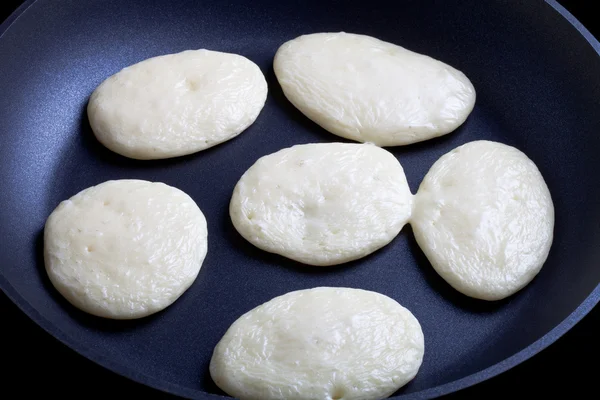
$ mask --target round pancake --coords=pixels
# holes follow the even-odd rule
[[[194,201],[182,191],[164,184],[137,180],[118,180],[105,182],[84,190],[67,200],[60,203],[47,219],[44,232],[44,255],[46,271],[53,285],[73,305],[84,311],[97,316],[116,319],[130,319],[143,317],[157,312],[167,307],[180,297],[194,281],[200,269],[207,252],[207,227],[205,217]]]

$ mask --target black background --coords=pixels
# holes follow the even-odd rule
[[[0,340],[1,346],[0,361],[3,371],[0,381],[0,398],[38,398],[57,395],[63,398],[87,398],[91,395],[101,397],[115,396],[119,398],[129,396],[151,399],[175,398],[146,387],[115,374],[95,364],[66,347],[40,328],[16,307],[4,294],[0,291]],[[528,397],[543,398],[557,395],[570,398],[598,398],[597,376],[600,369],[600,306],[594,309],[578,324],[555,343],[531,359],[492,379],[445,397],[447,399],[472,399],[519,398]],[[596,38],[600,39],[600,13],[593,11],[598,0],[559,0]],[[17,0],[3,0],[0,5],[0,22],[7,18],[23,1]]]

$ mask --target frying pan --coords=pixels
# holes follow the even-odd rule
[[[393,396],[400,399],[432,398],[487,379],[527,359],[560,337],[600,301],[600,187],[596,173],[600,166],[596,151],[600,148],[600,44],[556,2],[457,1],[416,0],[394,1],[248,1],[136,0],[129,1],[31,0],[0,27],[0,160],[0,287],[17,306],[41,327],[79,353],[105,367],[138,382],[179,396],[209,400],[223,395],[211,381],[207,369],[213,347],[234,320],[249,309],[288,291],[318,286],[347,286],[377,291],[392,297],[411,310],[422,324],[426,342],[425,360],[417,377]],[[556,212],[555,236],[550,255],[539,275],[524,290],[500,302],[487,302],[467,298],[451,288],[432,269],[407,226],[391,244],[368,257],[336,268],[310,268],[258,250],[238,236],[228,217],[228,203],[233,187],[241,175],[258,157],[298,143],[341,141],[304,117],[284,97],[272,71],[272,57],[280,44],[301,34],[321,31],[344,31],[372,35],[441,60],[465,72],[477,89],[477,105],[465,124],[449,135],[417,144],[389,149],[401,160],[413,193],[436,158],[461,144],[480,138],[499,141],[522,149],[539,167],[552,194]],[[209,254],[195,283],[175,304],[159,314],[136,321],[113,321],[92,317],[72,307],[54,290],[45,274],[41,255],[43,222],[58,203],[83,189],[106,180],[125,178],[161,181],[184,190],[194,198],[208,218]],[[242,54],[257,63],[267,78],[270,93],[265,108],[252,126],[234,140],[194,155],[161,161],[135,161],[116,155],[100,145],[91,132],[84,107],[91,92],[106,77],[144,58],[193,48],[206,48]]]

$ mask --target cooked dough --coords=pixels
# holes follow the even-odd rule
[[[84,311],[102,317],[118,319],[132,319],[146,316],[166,308],[184,293],[196,278],[207,252],[207,227],[205,217],[194,201],[182,191],[164,184],[137,180],[118,180],[106,182],[84,190],[59,205],[51,214],[46,223],[44,234],[44,254],[46,270],[53,285],[70,303]]]
[[[105,80],[93,93],[88,104],[88,116],[93,131],[99,141],[111,150],[124,156],[136,159],[158,159],[186,155],[211,147],[237,136],[255,121],[265,103],[267,92],[267,85],[264,77],[257,65],[243,56],[201,49],[154,57],[128,67]]]
[[[320,33],[304,35],[283,44],[277,52],[274,61],[274,71],[286,97],[296,107],[309,118],[333,134],[361,142],[371,142],[381,146],[393,146],[414,143],[449,133],[463,123],[474,107],[475,91],[469,79],[461,72],[435,59],[368,36],[341,32],[337,33]]]
[[[420,367],[424,353],[424,337],[419,323],[412,313],[390,298],[378,293],[358,289],[321,287],[313,289],[295,291],[273,299],[245,314],[232,324],[216,347],[210,365],[210,373],[215,383],[228,394],[242,400],[300,399],[349,400],[366,400],[386,398],[413,379]]]
[[[459,291],[471,297],[487,300],[497,300],[507,297],[526,286],[541,269],[548,255],[553,238],[554,210],[551,196],[544,180],[535,164],[523,152],[504,144],[487,141],[475,141],[461,146],[440,158],[432,167],[424,179],[415,198],[414,210],[411,221],[417,242],[437,272],[451,285]]]
[[[338,264],[364,257],[389,243],[399,232],[410,216],[412,205],[412,198],[402,166],[392,154],[385,150],[370,144],[323,143],[293,146],[263,157],[247,170],[236,185],[230,204],[230,215],[235,227],[242,236],[256,246],[266,251],[279,254],[302,263],[323,266]]]

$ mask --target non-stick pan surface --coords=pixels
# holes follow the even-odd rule
[[[230,324],[241,314],[275,296],[293,290],[318,286],[345,286],[374,290],[392,297],[411,310],[422,324],[427,344],[424,362],[417,378],[396,394],[398,398],[425,398],[450,392],[497,374],[540,351],[577,322],[600,299],[600,186],[598,181],[600,138],[600,45],[554,2],[416,0],[412,1],[285,1],[275,0],[235,1],[124,1],[40,0],[28,3],[1,27],[0,45],[0,287],[31,318],[70,347],[105,367],[144,384],[186,397],[211,399],[223,394],[212,383],[207,369],[212,349]],[[228,217],[228,200],[239,177],[258,157],[298,143],[341,141],[305,118],[284,97],[272,71],[272,57],[280,44],[301,34],[322,31],[344,31],[372,35],[447,62],[468,74],[477,90],[477,105],[466,123],[450,135],[411,146],[390,149],[402,162],[413,192],[438,156],[471,140],[492,139],[518,147],[538,165],[552,193],[556,214],[555,237],[550,255],[540,274],[521,292],[505,300],[491,303],[467,298],[449,287],[434,271],[414,241],[409,225],[389,246],[364,259],[337,268],[310,268],[258,250],[238,236]],[[159,314],[137,321],[111,321],[89,316],[72,307],[56,293],[45,274],[41,252],[44,220],[60,201],[91,185],[124,177],[166,182],[189,193],[204,211],[209,225],[209,254],[195,283],[174,305]],[[85,112],[88,96],[102,80],[126,66],[152,56],[200,47],[242,54],[258,64],[268,79],[270,93],[264,109],[252,127],[235,139],[194,155],[164,161],[134,161],[109,152],[94,139]]]

